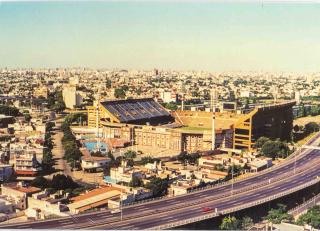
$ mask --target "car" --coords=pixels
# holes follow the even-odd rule
[[[202,210],[204,212],[208,212],[214,210],[212,208],[208,207],[203,207]]]
[[[113,209],[115,210],[111,210],[112,215],[113,214],[122,212],[119,210],[121,209]]]

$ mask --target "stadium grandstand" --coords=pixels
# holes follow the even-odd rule
[[[123,123],[145,125],[156,125],[173,122],[173,119],[169,112],[158,103],[151,98],[143,98],[141,99],[137,99],[117,100],[107,101],[101,102],[102,107],[107,111],[114,117],[114,121],[118,123]]]

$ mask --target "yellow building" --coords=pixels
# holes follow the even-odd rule
[[[117,100],[100,102],[97,106],[88,107],[88,127],[99,127],[104,138],[114,138],[123,140],[129,145],[135,145],[137,149],[149,154],[159,156],[169,156],[176,155],[184,151],[190,152],[205,151],[220,148],[224,148],[245,149],[252,150],[254,144],[257,139],[262,136],[266,136],[272,138],[279,138],[283,140],[289,140],[289,135],[292,128],[292,107],[296,102],[289,102],[273,105],[268,105],[257,107],[247,114],[239,114],[228,112],[218,113],[220,112],[190,111],[175,111],[170,113],[159,104],[150,98],[139,99]]]

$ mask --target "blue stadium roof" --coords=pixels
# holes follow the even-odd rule
[[[107,101],[101,102],[101,105],[120,121],[120,123],[127,123],[144,124],[148,123],[152,124],[156,123],[158,124],[160,123],[171,122],[173,118],[168,111],[158,103],[151,98],[144,98],[140,99],[135,99],[117,100]]]

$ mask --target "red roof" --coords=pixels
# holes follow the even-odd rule
[[[37,173],[38,172],[31,171],[27,171],[17,170],[16,173],[18,175],[36,175]]]

